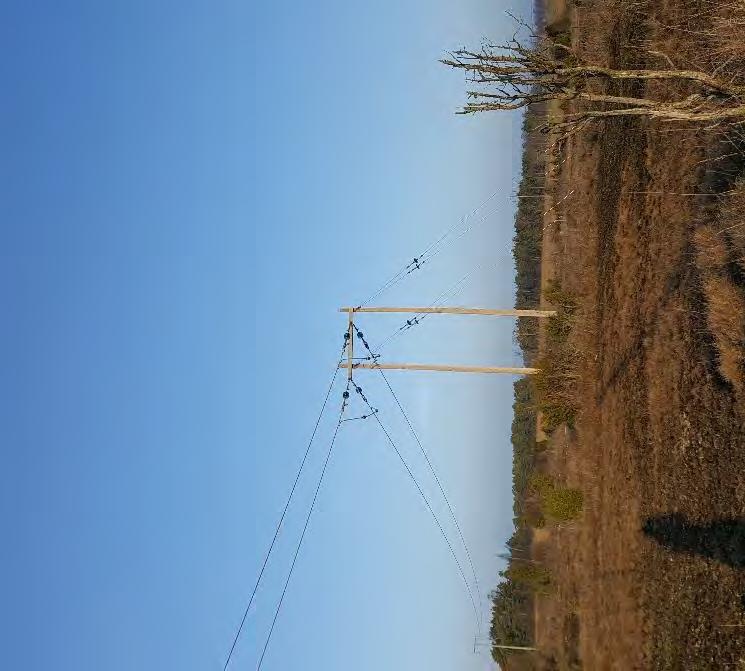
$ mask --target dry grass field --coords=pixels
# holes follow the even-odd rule
[[[611,119],[574,134],[553,149],[547,180],[542,269],[542,285],[553,279],[578,297],[580,307],[570,338],[578,356],[578,415],[572,426],[561,426],[551,433],[544,469],[564,484],[584,491],[584,512],[577,522],[548,526],[533,535],[533,557],[551,568],[555,586],[552,594],[535,598],[536,669],[653,669],[708,670],[745,669],[745,181],[745,126],[705,127],[640,120]],[[659,66],[725,72],[734,80],[745,77],[745,3],[692,0],[577,0],[565,4],[572,47],[582,60],[628,68]],[[647,84],[663,99],[678,84]]]

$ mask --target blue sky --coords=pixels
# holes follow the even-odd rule
[[[2,104],[1,290],[4,308],[2,402],[3,668],[32,669],[222,669],[222,664],[328,383],[345,324],[336,307],[361,300],[421,249],[495,192],[485,221],[380,301],[427,303],[469,271],[479,267],[454,302],[507,307],[513,303],[512,192],[519,156],[519,119],[510,116],[456,117],[452,112],[463,99],[463,79],[436,63],[444,49],[512,33],[505,9],[528,15],[530,2],[415,1],[285,3],[85,1],[5,2],[0,9]],[[485,669],[489,655],[473,656],[474,617],[456,568],[433,522],[375,424],[356,422],[344,425],[263,669],[269,670]],[[496,579],[502,545],[511,532],[511,378],[391,373],[391,380],[436,465],[470,543],[484,598]],[[433,318],[389,347],[390,360],[516,363],[511,322]],[[231,668],[255,667],[333,425],[328,415]],[[448,514],[395,408],[372,373],[359,379],[446,523]],[[359,324],[374,343],[399,324],[398,318],[366,317]]]

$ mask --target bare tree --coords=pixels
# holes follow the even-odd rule
[[[447,66],[465,71],[468,81],[479,86],[467,92],[468,101],[459,113],[466,114],[496,110],[513,110],[535,103],[542,103],[552,100],[584,102],[561,120],[548,121],[550,127],[574,128],[598,119],[613,117],[640,117],[679,121],[704,122],[714,124],[721,122],[745,122],[745,88],[700,71],[668,69],[617,69],[579,62],[570,48],[549,39],[541,41],[535,47],[527,47],[515,39],[504,45],[484,44],[479,51],[463,49],[452,52],[441,62]],[[611,87],[614,82],[671,81],[688,84],[691,93],[672,101],[613,94],[620,86]]]

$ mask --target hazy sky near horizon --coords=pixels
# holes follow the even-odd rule
[[[37,670],[221,669],[328,384],[346,322],[337,307],[358,302],[462,217],[495,194],[474,221],[485,219],[416,274],[380,298],[381,302],[427,304],[473,270],[453,303],[510,307],[514,300],[512,193],[520,158],[519,118],[510,115],[454,116],[464,97],[464,77],[437,64],[444,50],[513,34],[507,9],[529,18],[531,0],[413,0],[288,2],[59,0],[33,3],[5,2],[0,9],[3,155],[0,286],[7,321],[2,332],[3,560],[2,667]],[[473,655],[474,615],[451,555],[376,423],[344,424],[263,668],[267,671],[463,670],[491,668],[489,653]],[[485,636],[488,629],[488,591],[497,581],[498,554],[512,531],[510,426],[513,378],[391,372],[390,379],[440,474],[472,550],[481,588]],[[510,321],[434,317],[385,348],[388,360],[519,364]],[[338,388],[231,668],[255,668],[323,457],[341,392]],[[357,375],[426,490],[469,571],[435,485],[376,373]],[[358,320],[371,343],[379,342],[402,320],[378,316]]]

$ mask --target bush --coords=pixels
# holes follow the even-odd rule
[[[530,483],[531,491],[538,495],[544,520],[547,519],[554,522],[566,522],[576,519],[580,514],[583,508],[583,493],[578,489],[557,486],[554,480],[550,475],[543,473],[534,473],[531,477]]]
[[[536,441],[534,449],[535,454],[541,454],[545,453],[548,449],[549,445],[547,440],[542,440],[540,441]]]
[[[543,473],[534,473],[530,479],[530,485],[531,491],[541,496],[550,491],[556,486],[553,479],[550,475]]]
[[[546,519],[542,514],[529,512],[520,516],[517,520],[517,525],[521,528],[529,528],[540,529],[546,527]]]
[[[555,315],[548,318],[546,329],[547,334],[550,339],[561,342],[565,341],[571,331],[572,325],[572,317],[568,312],[560,311]]]
[[[552,279],[547,283],[547,287],[544,291],[544,298],[559,311],[571,316],[576,312],[578,305],[577,299],[574,295],[567,291],[563,290],[561,284],[556,279]]]
[[[549,593],[552,581],[550,571],[546,567],[526,562],[518,562],[508,568],[502,575],[517,583],[524,585],[534,592],[545,594]]]
[[[723,378],[729,382],[738,393],[745,391],[745,292],[742,287],[745,274],[745,180],[739,179],[726,199],[722,201],[716,217],[711,223],[700,226],[694,234],[694,242],[697,249],[696,262],[701,275],[701,289],[705,304],[707,325],[717,351],[719,370]]]
[[[576,383],[574,378],[558,370],[546,356],[537,364],[541,367],[540,372],[531,377],[537,399],[537,406],[541,414],[541,428],[545,433],[550,434],[557,428],[563,424],[573,426],[578,410],[578,401],[576,397]]]
[[[563,424],[572,426],[577,413],[576,406],[565,403],[542,404],[541,408],[543,415],[543,420],[542,427],[545,432],[550,434],[557,428]]]
[[[583,508],[583,494],[580,490],[572,488],[554,488],[542,496],[542,509],[547,518],[557,522],[567,522],[578,518]]]

